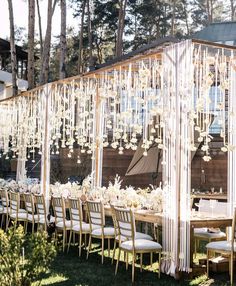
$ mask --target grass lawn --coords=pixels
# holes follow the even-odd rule
[[[111,258],[108,257],[108,253],[104,252],[106,257],[102,266],[101,261],[101,250],[98,244],[93,244],[94,248],[94,252],[90,254],[89,259],[86,261],[86,253],[84,250],[80,259],[78,256],[77,247],[71,247],[70,252],[64,254],[60,251],[52,265],[49,272],[44,275],[41,285],[64,286],[96,286],[121,285],[119,286],[131,285],[131,263],[127,272],[121,255],[122,262],[120,262],[117,276],[114,275],[115,265],[111,265]],[[173,280],[175,279],[161,273],[161,280],[158,279],[158,264],[154,263],[152,267],[148,266],[149,258],[148,256],[144,258],[144,269],[142,273],[140,273],[139,263],[138,259],[135,271],[135,285],[145,286],[158,285],[191,285],[189,286],[198,285],[205,285],[218,286],[229,285],[229,275],[225,274],[212,275],[212,279],[207,280],[204,275],[191,280],[182,278],[180,282]],[[39,285],[39,283],[34,283],[33,286]]]

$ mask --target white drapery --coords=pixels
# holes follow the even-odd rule
[[[235,56],[236,53],[232,51],[231,56],[229,67],[229,73],[230,81],[228,97],[228,144],[231,146],[235,146],[231,152],[228,152],[228,176],[227,197],[229,205],[230,215],[233,215],[233,210],[236,206],[236,147],[235,149],[236,143],[236,61]]]
[[[163,81],[164,105],[166,109],[165,124],[164,144],[165,148],[163,154],[163,181],[165,189],[163,224],[163,237],[162,242],[164,257],[162,267],[162,271],[173,276],[179,271],[189,271],[189,249],[190,241],[189,237],[190,201],[190,162],[191,154],[188,145],[190,135],[188,115],[193,94],[192,89],[193,88],[192,81],[193,76],[192,69],[192,44],[190,40],[170,46],[164,49],[163,56]]]

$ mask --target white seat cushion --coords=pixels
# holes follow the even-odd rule
[[[218,232],[209,232],[207,228],[196,228],[198,229],[194,229],[194,237],[198,238],[215,239],[225,238],[226,236],[226,234],[225,233],[220,231]]]
[[[9,207],[7,210],[7,207],[4,207],[3,212],[2,210],[2,214],[8,214],[9,212]]]
[[[67,229],[71,229],[71,221],[67,220],[65,222],[65,226],[63,222],[64,221],[60,221],[56,223],[56,227],[59,228],[64,228],[65,227]]]
[[[82,223],[82,232],[90,233],[90,224],[83,222]],[[79,232],[80,230],[80,225],[78,224],[74,225],[73,224],[72,230],[76,232]],[[96,225],[92,225],[92,230],[94,230],[100,228],[100,226]]]
[[[38,214],[34,214],[34,220],[37,224],[41,219],[40,217],[40,220]],[[33,218],[32,214],[29,214],[28,212],[28,218],[27,216],[28,221],[32,222],[32,218]]]
[[[51,216],[50,215],[50,220],[49,222],[47,218],[46,217],[46,221],[47,225],[49,223],[54,223],[55,221],[55,217]],[[40,218],[39,223],[41,224],[45,224],[45,219],[44,215],[40,215]]]
[[[144,239],[152,241],[154,239],[149,235],[144,233],[138,232],[135,233],[135,238],[136,240],[140,239]],[[122,243],[123,242],[127,240],[127,239],[126,237],[121,235],[120,238]],[[119,240],[119,236],[118,237],[117,235],[116,240]]]
[[[135,246],[134,246],[136,251],[147,251],[148,253],[149,249],[151,251],[159,251],[163,248],[162,247],[159,243],[153,241],[142,239],[138,239],[134,241]],[[129,241],[122,242],[120,246],[123,249],[130,251],[133,249],[133,241],[129,240]]]
[[[112,227],[104,227],[104,236],[115,236],[115,229]],[[91,234],[94,236],[101,236],[102,234],[102,228],[96,228],[98,229],[94,229]]]
[[[22,220],[20,219],[26,220],[27,218],[27,213],[25,212],[23,213],[19,212],[18,215],[18,220]],[[16,215],[17,217],[16,213],[13,213],[9,216],[13,219],[16,219]]]
[[[216,242],[211,242],[206,245],[206,248],[212,249],[218,251],[216,250],[221,251],[225,251],[230,252],[231,250],[231,242],[227,241],[214,241]],[[236,252],[236,243],[234,243],[234,252]]]

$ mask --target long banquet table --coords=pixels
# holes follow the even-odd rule
[[[223,216],[219,217],[214,217],[210,214],[196,212],[191,215],[190,222],[190,266],[192,269],[193,275],[195,271],[199,271],[199,267],[195,267],[193,260],[194,248],[194,229],[197,228],[207,227],[208,228],[224,228],[228,227],[232,225],[232,218],[224,217]],[[154,223],[161,227],[162,225],[163,215],[160,213],[154,211],[146,210],[135,210],[137,211],[134,211],[135,220],[143,222]],[[105,215],[110,216],[111,216],[111,210],[109,206],[105,206]]]

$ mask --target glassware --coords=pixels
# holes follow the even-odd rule
[[[211,216],[213,217],[215,207],[216,207],[217,200],[210,200]]]

